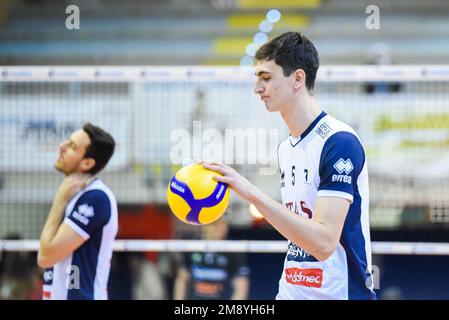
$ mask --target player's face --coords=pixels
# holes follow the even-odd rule
[[[60,154],[55,164],[55,168],[63,173],[67,175],[74,173],[82,173],[90,169],[86,167],[86,163],[87,159],[83,159],[87,148],[91,142],[89,137],[87,133],[82,130],[78,130],[72,134],[68,140],[60,144],[59,148]]]
[[[286,77],[283,73],[282,68],[272,60],[269,61],[263,60],[256,63],[255,73],[257,78],[254,87],[254,93],[259,95],[262,101],[264,101],[268,111],[272,112],[277,111],[281,111],[289,105],[290,105],[294,95],[294,75]]]

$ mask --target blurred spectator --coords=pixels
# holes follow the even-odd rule
[[[41,298],[41,285],[39,271],[36,265],[36,253],[26,252],[0,252],[0,299],[5,300],[37,300]],[[15,235],[11,235],[5,238],[11,240],[18,240],[21,238]]]
[[[112,256],[110,274],[108,284],[108,294],[110,300],[132,300],[132,286],[131,267],[129,261],[129,256],[132,254],[128,252],[114,252]]]
[[[385,65],[392,65],[393,63],[392,55],[391,51],[391,47],[384,43],[377,43],[370,47],[367,56],[367,64],[380,66]],[[369,82],[364,84],[364,89],[365,93],[369,94],[380,93],[398,93],[401,89],[401,84],[397,82]]]
[[[198,252],[189,253],[184,254],[175,280],[174,299],[179,300],[207,300],[211,299],[230,300],[244,300],[248,298],[249,286],[249,270],[246,260],[246,255],[241,253]],[[224,217],[213,223],[202,227],[202,235],[204,240],[223,240],[227,238],[228,232],[228,221]]]
[[[112,257],[112,262],[110,275],[110,279],[108,285],[109,296],[111,300],[162,300],[167,299],[167,295],[165,287],[158,269],[153,262],[146,257],[142,252],[115,252]]]
[[[132,282],[132,296],[134,300],[163,300],[167,299],[166,290],[163,281],[156,265],[142,253],[138,253],[131,256]]]

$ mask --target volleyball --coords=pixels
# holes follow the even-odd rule
[[[220,173],[206,169],[199,164],[190,164],[180,169],[171,179],[168,186],[167,197],[169,206],[174,215],[180,220],[186,223],[196,225],[202,225],[209,224],[219,219],[225,212],[227,208],[229,200],[230,190],[227,184],[215,180],[213,177],[221,174]]]

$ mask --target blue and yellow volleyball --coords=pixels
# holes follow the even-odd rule
[[[167,193],[168,205],[175,216],[180,220],[186,223],[196,225],[204,225],[209,224],[219,219],[225,212],[228,205],[230,193],[230,189],[227,184],[216,181],[213,177],[221,174],[220,173],[206,169],[199,164],[190,164],[180,169],[172,178],[169,183]]]

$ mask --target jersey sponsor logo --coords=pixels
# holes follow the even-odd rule
[[[291,268],[287,268],[285,270],[286,282],[295,285],[299,285],[308,287],[321,288],[322,284],[323,274],[323,269],[313,269]]]
[[[94,215],[94,211],[93,207],[88,205],[89,204],[78,205],[78,211],[74,211],[72,214],[73,218],[81,222],[82,224],[87,225],[89,222],[89,218],[93,217]]]
[[[323,123],[316,129],[316,133],[324,139],[325,138],[326,138],[331,131],[331,129],[328,124],[324,123]]]
[[[51,292],[49,291],[42,291],[42,300],[50,300],[51,298]]]
[[[303,217],[311,219],[313,216],[312,210],[308,208],[305,202],[306,201],[299,201],[299,205],[298,206],[298,201],[292,201],[294,202],[289,202],[285,203],[286,208],[294,212],[299,215],[303,216]]]
[[[53,270],[51,269],[49,269],[44,271],[43,276],[44,283],[51,283],[53,279]]]
[[[344,174],[349,174],[354,168],[354,167],[350,159],[345,160],[342,158],[340,158],[334,165],[334,167],[337,171],[339,174],[346,173]]]
[[[306,251],[298,246],[292,242],[289,242],[287,254],[287,261],[294,261],[298,262],[309,261],[317,261],[315,258]]]
[[[351,184],[352,182],[352,177],[347,175],[338,175],[334,174],[333,176],[332,174],[332,182],[341,182]]]

